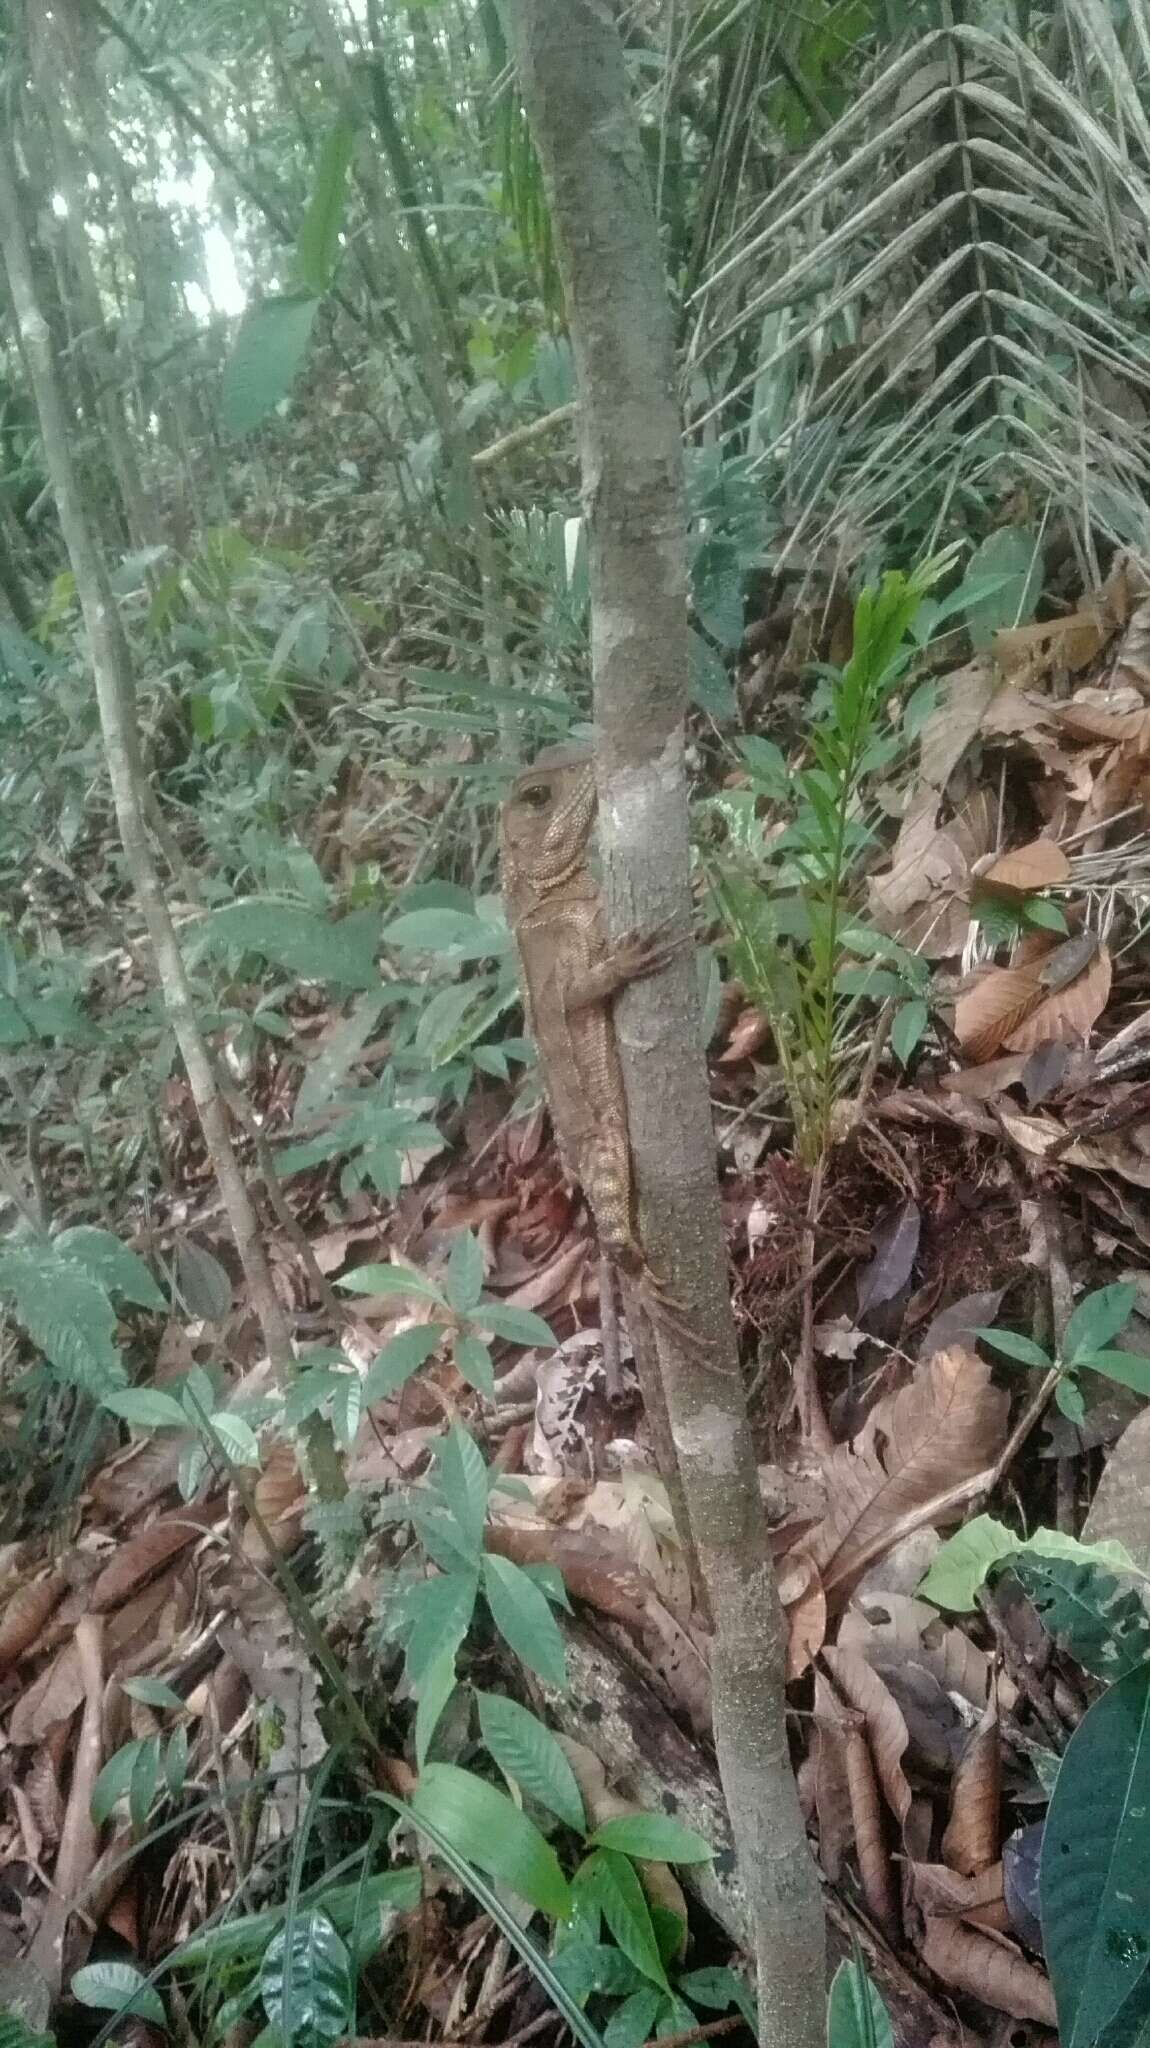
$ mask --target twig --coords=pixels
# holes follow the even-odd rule
[[[493,465],[511,453],[541,437],[551,430],[576,416],[578,408],[576,403],[572,402],[560,406],[537,418],[512,430],[472,456],[472,466],[477,469],[483,469]]]
[[[804,1438],[818,1453],[829,1453],[833,1448],[833,1440],[823,1407],[817,1380],[814,1351],[814,1290],[816,1230],[823,1188],[824,1163],[821,1159],[813,1170],[802,1241],[802,1326],[799,1351],[795,1366],[795,1399]]]
[[[1060,1356],[1067,1326],[1073,1311],[1073,1287],[1066,1261],[1061,1228],[1061,1216],[1054,1193],[1047,1188],[1040,1196],[1039,1211],[1042,1223],[1049,1283],[1052,1326],[1052,1347],[1056,1356]],[[1056,1525],[1063,1533],[1074,1534],[1075,1510],[1074,1487],[1074,1456],[1060,1457],[1056,1460]]]
[[[56,1862],[53,1892],[28,1955],[47,1981],[54,1995],[60,1994],[64,1973],[64,1950],[68,1924],[81,1889],[86,1883],[96,1859],[96,1830],[91,1815],[91,1797],[102,1763],[104,1674],[103,1661],[103,1617],[88,1615],[77,1623],[74,1641],[84,1693],[82,1720],[74,1758],[72,1783]]]
[[[860,1119],[865,1115],[867,1103],[871,1093],[880,1060],[885,1049],[896,1006],[896,999],[888,998],[881,1007],[861,1075],[855,1101],[855,1112]]]

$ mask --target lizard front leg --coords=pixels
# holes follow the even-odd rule
[[[647,935],[634,930],[626,933],[586,970],[576,987],[565,990],[565,1007],[568,1013],[599,1003],[609,1003],[627,984],[659,974],[674,959],[687,943],[686,935],[673,929],[674,920],[669,920]]]

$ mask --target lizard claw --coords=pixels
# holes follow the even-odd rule
[[[672,1340],[696,1356],[707,1356],[713,1346],[693,1322],[682,1304],[672,1295],[650,1267],[644,1264],[637,1281],[640,1300],[652,1322],[664,1329]]]
[[[677,928],[677,919],[669,918],[648,932],[633,928],[625,932],[612,950],[612,956],[624,970],[628,980],[648,978],[661,972],[682,950],[689,941],[687,935]]]

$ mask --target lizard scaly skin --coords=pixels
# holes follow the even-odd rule
[[[516,780],[501,813],[501,871],[506,908],[518,945],[527,1022],[537,1046],[564,1171],[584,1189],[605,1253],[643,1285],[644,1296],[654,1309],[672,1309],[650,1269],[634,1229],[634,1195],[625,1093],[611,1013],[613,998],[629,982],[661,971],[683,940],[629,934],[613,946],[609,944],[599,889],[587,859],[597,803],[591,758],[584,749],[562,747],[545,750]]]

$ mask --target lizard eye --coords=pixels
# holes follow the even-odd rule
[[[544,808],[550,800],[550,787],[543,783],[536,783],[525,787],[521,793],[522,799],[530,808],[537,810]]]

